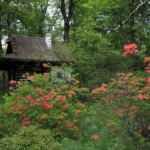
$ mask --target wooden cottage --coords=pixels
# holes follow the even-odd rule
[[[7,71],[8,73],[8,81],[12,80],[16,80],[17,81],[21,79],[22,79],[22,75],[26,73],[33,74],[33,72],[42,73],[47,72],[46,68],[44,68],[42,64],[45,63],[50,63],[53,65],[59,65],[63,63],[66,63],[75,62],[75,59],[72,54],[69,50],[67,46],[58,41],[52,41],[51,44],[51,48],[48,46],[44,38],[30,37],[26,36],[12,35],[8,40],[8,46],[6,51],[6,55],[0,58],[0,70],[3,71]]]

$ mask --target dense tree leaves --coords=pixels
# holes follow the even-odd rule
[[[149,55],[150,43],[150,24],[149,20],[150,16],[150,0],[112,0],[114,1],[106,0],[101,1],[97,0],[48,0],[2,0],[0,3],[1,4],[0,13],[1,17],[0,30],[0,40],[2,41],[3,37],[12,34],[18,34],[22,35],[44,37],[44,33],[46,29],[51,29],[53,38],[64,40],[71,48],[77,60],[75,67],[77,72],[80,73],[79,77],[82,82],[87,84],[96,82],[99,83],[109,81],[110,77],[113,77],[116,72],[129,71],[128,69],[135,71],[143,71],[143,56]],[[140,52],[144,46],[144,51],[136,55],[126,58],[122,58],[123,46],[130,43],[136,43]],[[0,51],[2,55],[2,44],[0,44]]]

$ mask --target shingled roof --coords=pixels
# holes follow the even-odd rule
[[[22,61],[31,61],[56,62],[60,63],[65,62],[75,62],[75,59],[72,54],[69,50],[67,46],[62,43],[58,41],[52,41],[52,47],[50,50],[47,46],[44,38],[31,37],[15,35],[12,35],[8,40],[8,47],[6,52],[6,56],[1,57],[0,60],[0,64],[1,62],[1,60],[5,60]]]

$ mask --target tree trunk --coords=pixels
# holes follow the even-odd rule
[[[68,42],[69,40],[69,31],[70,27],[69,22],[64,22],[64,41]]]
[[[3,52],[2,45],[2,40],[0,38],[0,57],[1,57]]]
[[[65,0],[61,0],[61,8],[60,6],[61,11],[64,21],[64,41],[67,42],[69,41],[69,34],[70,24],[69,24],[73,14],[73,8],[74,8],[76,3],[80,1],[81,0],[78,0],[74,1],[76,0],[71,0],[69,1],[69,5],[65,3]],[[68,5],[68,9],[67,12],[69,13],[66,13],[66,5],[67,7]]]

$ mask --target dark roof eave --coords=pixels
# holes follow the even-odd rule
[[[63,61],[53,61],[55,60],[52,61],[46,60],[32,59],[19,59],[9,58],[1,57],[0,60],[0,62],[6,61],[17,62],[18,61],[25,62],[29,61],[27,62],[38,62],[36,61],[41,62],[46,62],[49,63],[47,62],[52,63],[54,62],[55,64],[55,62],[60,63],[75,63],[76,61],[77,60]]]

